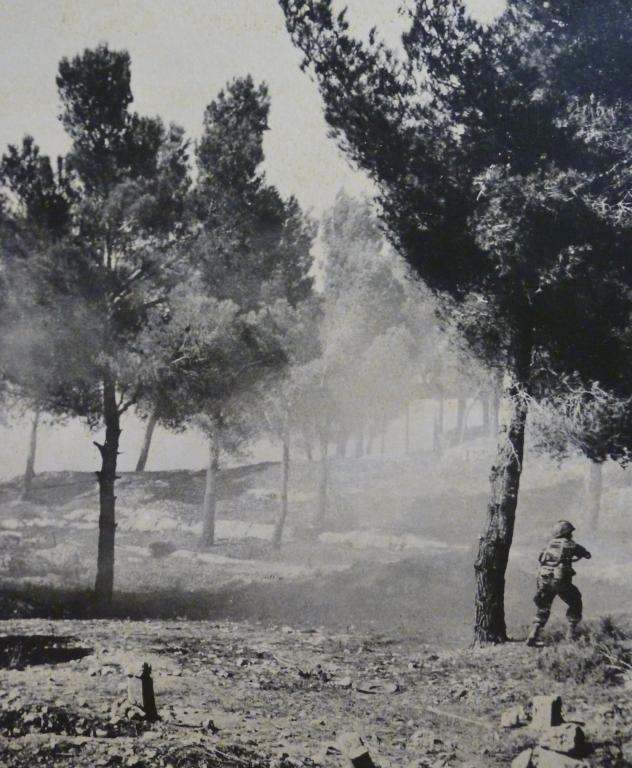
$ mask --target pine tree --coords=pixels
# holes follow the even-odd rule
[[[366,43],[353,38],[344,14],[334,15],[330,0],[280,0],[290,33],[319,84],[328,122],[343,148],[377,183],[383,221],[396,248],[436,294],[446,301],[471,346],[485,364],[506,372],[509,419],[492,472],[488,517],[475,566],[477,583],[475,641],[501,642],[507,639],[504,605],[505,574],[512,539],[523,459],[528,403],[557,388],[560,375],[576,371],[585,381],[598,380],[615,391],[622,383],[621,366],[627,364],[620,338],[630,313],[629,294],[631,231],[626,202],[629,185],[624,148],[631,124],[629,91],[632,15],[623,0],[572,2],[539,3],[534,0],[514,0],[496,21],[485,27],[468,16],[463,0],[440,3],[418,0],[411,4],[409,31],[404,35],[402,56],[392,53],[372,31]],[[598,141],[599,131],[606,132],[611,141]]]

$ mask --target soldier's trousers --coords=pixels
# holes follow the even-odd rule
[[[573,628],[581,621],[583,608],[581,592],[570,580],[558,580],[539,577],[537,581],[537,590],[534,600],[536,607],[536,616],[533,621],[534,625],[544,627],[549,618],[553,601],[557,595],[568,606],[566,616],[569,623]]]

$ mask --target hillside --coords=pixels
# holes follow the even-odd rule
[[[347,730],[362,734],[379,768],[480,768],[507,766],[520,751],[537,744],[538,734],[527,725],[510,730],[499,727],[502,711],[520,704],[528,717],[534,694],[561,693],[567,719],[582,722],[590,746],[584,758],[589,766],[630,766],[632,707],[630,628],[631,545],[627,530],[628,476],[616,467],[606,467],[601,531],[591,537],[580,528],[584,464],[572,462],[560,468],[532,456],[525,472],[514,551],[508,575],[507,608],[511,634],[521,640],[531,615],[535,555],[552,522],[565,515],[579,522],[578,538],[594,550],[593,561],[583,564],[578,578],[589,617],[617,613],[616,622],[590,619],[579,643],[571,645],[562,637],[559,605],[542,649],[528,649],[521,642],[487,650],[468,650],[472,610],[474,545],[483,520],[486,495],[486,468],[493,446],[485,442],[446,452],[441,460],[425,455],[393,459],[342,460],[333,463],[328,529],[317,536],[309,524],[316,500],[317,464],[303,461],[292,466],[289,524],[282,550],[274,552],[269,543],[278,503],[279,465],[265,463],[220,471],[218,543],[210,552],[198,550],[203,472],[123,474],[118,490],[117,596],[111,617],[97,620],[89,598],[96,545],[97,498],[93,476],[77,472],[39,475],[30,500],[20,500],[17,481],[0,487],[0,525],[3,634],[0,641],[0,763],[9,766],[222,766],[240,768],[340,767],[339,738]],[[161,721],[152,725],[123,712],[128,669],[139,669],[142,662],[152,665]]]
[[[440,461],[426,454],[387,460],[379,457],[333,461],[328,528],[316,538],[309,524],[316,503],[317,463],[297,461],[292,467],[288,528],[281,552],[274,551],[269,543],[278,505],[279,465],[269,463],[225,469],[220,472],[217,544],[210,552],[199,551],[200,509],[204,480],[203,472],[125,473],[118,485],[117,571],[118,609],[123,614],[278,622],[301,626],[324,625],[342,629],[350,624],[457,644],[468,641],[473,595],[472,565],[476,540],[483,524],[487,491],[486,475],[493,444],[484,441],[447,452]],[[614,466],[606,468],[600,532],[591,535],[581,527],[584,463],[574,461],[560,468],[538,457],[529,457],[520,500],[514,550],[508,576],[508,612],[511,631],[518,637],[530,619],[535,557],[553,521],[568,516],[578,524],[578,538],[595,553],[592,562],[580,565],[578,583],[584,591],[587,613],[632,611],[630,596],[632,543],[628,534],[627,505],[632,492],[627,473]],[[86,473],[53,473],[38,476],[31,499],[21,501],[17,481],[0,486],[0,578],[7,589],[38,589],[49,605],[52,596],[75,596],[75,610],[87,610],[82,592],[94,579],[98,501],[93,475]]]

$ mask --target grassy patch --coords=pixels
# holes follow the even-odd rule
[[[571,680],[581,684],[618,685],[632,672],[632,631],[628,623],[607,616],[595,621],[583,625],[576,640],[568,643],[562,630],[556,630],[551,633],[552,645],[543,650],[538,657],[538,666],[545,673],[557,681],[563,682]]]

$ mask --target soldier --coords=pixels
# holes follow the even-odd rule
[[[592,554],[572,539],[574,527],[570,522],[562,520],[555,524],[552,533],[553,538],[539,556],[539,569],[537,581],[537,592],[534,598],[537,610],[527,641],[527,645],[536,647],[541,632],[549,618],[552,602],[557,595],[568,605],[567,614],[571,639],[576,636],[576,628],[582,617],[582,597],[578,588],[572,584],[572,577],[575,573],[571,564],[583,558],[590,559]]]

